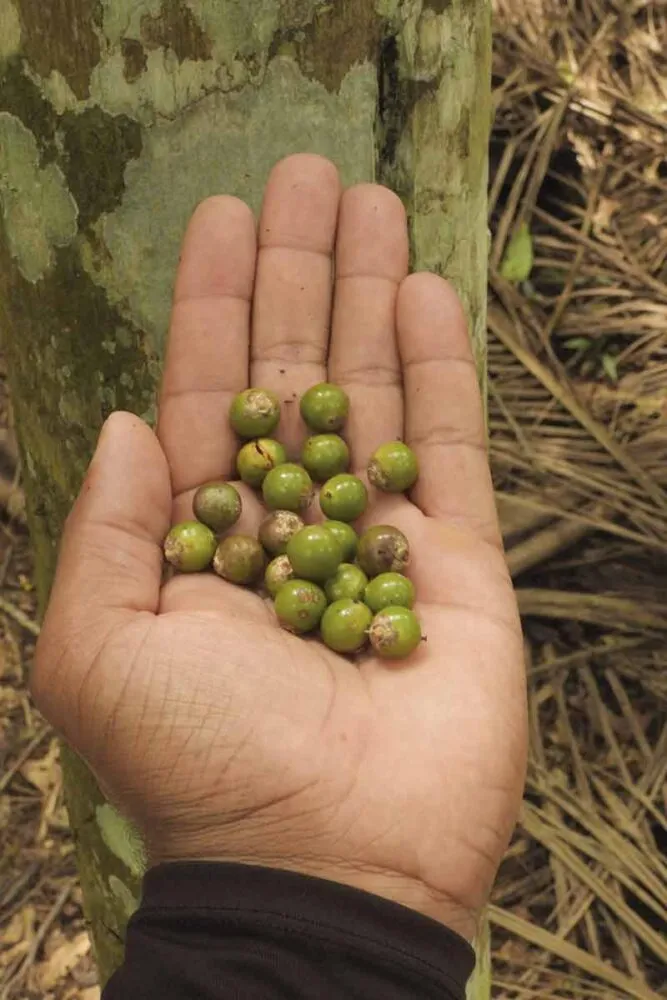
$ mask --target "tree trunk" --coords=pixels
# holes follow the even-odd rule
[[[115,408],[129,408],[151,421],[180,239],[189,216],[200,199],[222,191],[242,197],[257,209],[269,169],[281,156],[297,151],[316,151],[335,160],[346,184],[376,178],[397,190],[409,209],[414,266],[449,275],[457,284],[469,313],[481,378],[484,374],[487,232],[486,211],[487,143],[490,120],[490,0],[113,0],[0,0],[0,313],[21,445],[40,596],[45,601],[54,569],[59,534],[104,418]],[[68,799],[86,901],[103,979],[121,959],[123,927],[134,905],[142,863],[140,844],[103,800],[84,764],[65,751]]]

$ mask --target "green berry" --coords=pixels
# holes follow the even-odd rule
[[[217,544],[217,539],[209,527],[197,521],[189,521],[177,525],[171,529],[164,542],[164,552],[166,560],[179,571],[185,573],[201,572],[209,567],[213,559]]]
[[[223,482],[214,482],[202,486],[196,493],[193,500],[193,507],[196,518],[217,533],[223,533],[236,524],[242,514],[242,502],[239,493],[231,484]]]
[[[265,586],[270,595],[275,598],[282,587],[288,582],[294,578],[294,572],[290,562],[286,555],[280,555],[269,563],[265,573]]]
[[[370,579],[385,573],[403,573],[409,564],[410,558],[410,547],[406,536],[396,528],[389,526],[382,525],[372,527],[363,533],[360,539],[356,560]]]
[[[330,520],[323,521],[323,526],[332,533],[341,546],[343,554],[343,561],[348,563],[353,562],[356,557],[359,538],[352,526],[342,521]]]
[[[366,587],[363,599],[370,609],[376,614],[388,607],[404,607],[412,609],[416,598],[415,589],[411,580],[399,573],[390,572],[381,574],[373,579]]]
[[[287,463],[277,467],[267,474],[262,486],[263,497],[268,508],[272,510],[286,510],[296,512],[301,512],[307,509],[312,501],[313,493],[313,485],[310,477],[306,470],[295,464]]]
[[[260,439],[249,442],[242,447],[237,456],[237,469],[240,479],[248,485],[254,488],[260,488],[267,474],[276,467],[287,462],[287,454],[282,444],[270,438],[260,438]]]
[[[416,455],[407,445],[400,441],[396,441],[381,445],[371,458],[368,468],[368,477],[371,484],[381,491],[391,493],[402,493],[412,488],[417,480],[419,473],[419,467]]]
[[[420,622],[412,610],[402,607],[389,607],[380,612],[373,620],[369,632],[369,636],[374,652],[383,659],[403,659],[409,656],[422,642],[422,632]]]
[[[365,484],[357,477],[347,474],[342,474],[332,478],[325,483],[320,492],[320,502],[321,508],[326,517],[335,520],[346,522],[354,521],[364,513],[368,504],[368,494]]]
[[[258,533],[259,539],[266,551],[275,556],[285,554],[290,540],[295,534],[304,528],[304,522],[301,517],[292,511],[278,510],[268,515],[261,524]]]
[[[346,563],[341,563],[336,572],[325,584],[325,590],[328,600],[332,602],[348,599],[355,601],[362,601],[369,579],[357,565]]]
[[[325,645],[334,651],[341,654],[351,654],[360,651],[368,641],[368,631],[372,621],[372,613],[366,605],[350,599],[345,599],[337,601],[329,606],[324,613],[321,624],[321,635]]]
[[[300,635],[310,632],[317,628],[327,606],[326,596],[321,588],[311,581],[297,580],[291,580],[284,584],[278,591],[275,601],[275,611],[281,626],[285,629]]]
[[[321,525],[311,525],[305,527],[291,538],[287,547],[287,554],[297,577],[317,582],[324,582],[334,575],[342,560],[342,552],[340,546],[332,534]]]
[[[256,388],[250,388],[240,393],[233,399],[230,409],[230,420],[232,427],[241,438],[250,439],[270,436],[277,426],[280,419],[280,403],[278,397],[272,391]]]
[[[344,425],[349,412],[349,399],[346,393],[338,386],[328,383],[321,383],[308,390],[301,399],[300,407],[302,418],[310,429],[316,432],[327,433],[339,431]]]
[[[224,579],[237,585],[250,586],[258,582],[263,576],[266,562],[264,552],[258,541],[250,536],[234,535],[223,540],[218,547],[214,559],[214,568],[216,573]]]
[[[335,434],[323,434],[308,438],[303,448],[301,459],[303,465],[312,477],[314,481],[322,483],[334,476],[347,471],[350,463],[350,453],[346,442],[339,436]]]

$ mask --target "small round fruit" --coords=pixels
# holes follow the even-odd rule
[[[292,511],[278,510],[268,515],[261,523],[258,534],[259,539],[266,551],[274,556],[282,555],[286,553],[288,543],[295,534],[304,528],[304,522],[301,517]]]
[[[288,582],[294,578],[294,572],[290,562],[286,555],[280,555],[269,563],[265,573],[265,586],[270,595],[275,598],[282,587]]]
[[[218,547],[214,559],[214,568],[216,573],[224,579],[237,585],[250,586],[258,582],[263,576],[266,562],[264,552],[259,542],[250,536],[240,535],[234,535],[223,540]]]
[[[413,610],[402,607],[388,607],[375,616],[369,630],[369,638],[374,651],[380,658],[396,660],[405,658],[415,651],[422,641],[422,632],[419,620]]]
[[[321,508],[326,517],[335,520],[346,522],[352,522],[361,516],[366,510],[368,503],[368,494],[365,484],[357,477],[347,474],[342,474],[332,478],[325,483],[320,492],[320,502]]]
[[[349,412],[349,396],[339,387],[330,383],[320,383],[307,391],[301,399],[300,407],[302,418],[310,429],[316,432],[327,433],[339,431],[344,425]]]
[[[305,527],[291,538],[287,547],[287,555],[294,569],[295,575],[300,578],[317,582],[324,582],[334,575],[342,560],[342,549],[332,534],[321,525],[311,525]]]
[[[333,534],[341,546],[343,553],[343,561],[348,563],[353,561],[356,557],[359,539],[358,535],[350,525],[342,521],[330,520],[323,521],[323,526]]]
[[[411,580],[399,573],[390,572],[381,574],[373,579],[365,588],[364,601],[372,611],[376,614],[388,607],[404,607],[412,609],[416,598],[415,588]]]
[[[179,571],[185,573],[201,572],[209,567],[213,559],[217,544],[217,539],[209,527],[197,521],[189,521],[177,525],[171,529],[164,542],[164,552],[166,560]]]
[[[413,487],[419,476],[419,467],[417,457],[410,447],[400,441],[396,441],[381,445],[371,458],[368,468],[368,475],[370,483],[381,491],[391,493],[404,493]]]
[[[272,510],[286,510],[294,512],[300,512],[306,510],[310,505],[313,495],[313,485],[310,477],[306,470],[295,464],[287,463],[277,467],[267,474],[262,486],[263,497],[268,508]]]
[[[351,654],[360,651],[368,641],[368,632],[372,622],[372,613],[366,605],[350,599],[345,599],[337,601],[329,606],[324,613],[321,624],[321,635],[326,646],[337,653],[344,654]]]
[[[385,573],[404,573],[410,561],[410,547],[406,536],[397,528],[384,525],[368,528],[360,538],[357,555],[357,562],[370,579]]]
[[[214,482],[202,486],[196,493],[193,500],[193,507],[196,518],[217,533],[223,533],[236,524],[242,514],[242,502],[239,493],[231,484],[223,482]]]
[[[356,565],[343,562],[332,577],[326,581],[325,590],[328,600],[332,602],[348,599],[355,601],[363,601],[366,588],[368,584],[368,579],[364,572]]]
[[[230,423],[237,434],[242,438],[248,439],[266,437],[270,436],[277,426],[280,419],[280,403],[278,397],[271,391],[258,388],[250,388],[240,393],[233,399],[230,409]]]
[[[296,634],[301,635],[312,631],[317,628],[327,607],[326,597],[322,589],[311,581],[299,580],[290,580],[279,589],[275,601],[275,610],[281,627]]]
[[[239,452],[237,458],[237,469],[240,479],[248,485],[254,488],[259,488],[270,471],[278,466],[287,462],[287,454],[282,444],[270,438],[260,438],[244,445]]]
[[[347,444],[338,434],[323,434],[308,438],[303,448],[301,459],[303,465],[316,482],[324,483],[329,479],[348,470],[350,462],[350,453]]]

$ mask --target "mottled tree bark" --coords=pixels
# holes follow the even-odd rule
[[[190,213],[201,198],[222,191],[239,195],[257,208],[268,171],[277,159],[294,151],[317,151],[337,161],[345,183],[377,178],[398,190],[409,210],[414,266],[448,274],[458,285],[470,317],[481,378],[484,373],[487,136],[490,120],[490,0],[149,0],[0,0],[0,320],[11,373],[41,597],[45,601],[54,567],[58,536],[104,417],[115,408],[128,408],[151,420],[180,238]],[[140,846],[104,801],[82,763],[66,753],[68,799],[87,905],[103,977],[121,957],[123,926],[134,904],[142,863]]]

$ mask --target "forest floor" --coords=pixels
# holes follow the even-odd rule
[[[667,654],[666,648],[667,456],[667,7],[654,1],[496,0],[495,87],[496,120],[492,143],[490,317],[489,321],[490,423],[494,474],[510,561],[524,617],[531,726],[531,757],[527,791],[519,828],[500,875],[491,911],[494,958],[494,996],[508,1000],[535,998],[651,1000],[667,996]],[[57,742],[28,699],[25,683],[38,628],[17,461],[4,380],[0,369],[0,772],[0,1000],[99,1000],[95,969],[83,919],[72,846],[62,802]]]

